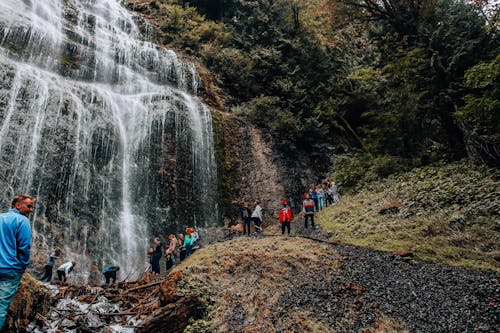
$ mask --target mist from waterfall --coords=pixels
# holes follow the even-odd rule
[[[80,281],[86,281],[103,264],[121,265],[122,278],[137,278],[146,265],[145,252],[153,236],[182,229],[188,223],[199,227],[217,225],[216,190],[216,172],[210,110],[195,96],[200,83],[194,65],[180,60],[175,53],[144,40],[132,16],[117,0],[1,0],[0,9],[0,184],[4,190],[0,195],[2,206],[7,207],[13,193],[27,193],[37,196],[37,207],[32,226],[35,248],[46,254],[54,247],[62,246],[65,260],[76,260]]]

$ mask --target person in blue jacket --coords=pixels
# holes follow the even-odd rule
[[[3,328],[6,318],[9,306],[18,289],[21,278],[26,268],[30,264],[31,234],[30,222],[28,218],[34,208],[35,198],[27,195],[16,195],[13,200],[9,211],[0,215],[0,330]]]
[[[103,273],[106,280],[106,284],[110,284],[109,283],[112,278],[112,283],[115,283],[116,281],[116,275],[118,270],[119,272],[120,268],[121,267],[115,266],[110,266],[112,265],[104,267],[104,268],[102,272]]]

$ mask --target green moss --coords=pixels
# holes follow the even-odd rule
[[[439,166],[419,168],[410,172],[367,184],[358,194],[342,196],[342,201],[333,207],[329,207],[318,214],[318,220],[324,230],[330,232],[332,239],[359,246],[388,251],[404,250],[413,252],[415,256],[422,259],[452,265],[500,271],[499,257],[495,251],[500,243],[500,237],[498,233],[498,214],[500,202],[498,194],[498,170],[470,165],[462,162]],[[391,213],[382,215],[381,210],[397,200],[399,206]]]

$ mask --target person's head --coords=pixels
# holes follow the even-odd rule
[[[55,255],[59,257],[61,254],[61,249],[60,248],[56,248],[54,252],[55,252]]]
[[[171,234],[167,237],[171,240],[175,239],[175,235],[173,234]]]
[[[260,204],[260,200],[256,199],[258,200],[255,200],[255,203],[253,204],[258,205]]]
[[[149,248],[147,252],[147,256],[150,257],[154,251],[154,249],[153,248]]]
[[[184,235],[181,233],[179,233],[178,236],[179,239],[184,239]]]
[[[248,208],[249,206],[250,205],[246,202],[243,202],[243,206],[244,208]]]
[[[287,204],[287,199],[285,198],[283,198],[282,201],[283,206],[286,206]]]
[[[312,197],[308,194],[307,193],[305,197],[307,198],[305,199],[309,199]]]
[[[188,236],[190,236],[192,232],[191,229],[192,228],[187,227],[185,230],[185,234]]]
[[[23,216],[29,217],[30,213],[33,211],[35,202],[35,198],[31,196],[23,195],[16,195],[13,200],[12,203],[12,208],[18,210],[20,214],[25,215]]]
[[[154,244],[158,244],[160,241],[159,237],[155,237],[153,240]]]

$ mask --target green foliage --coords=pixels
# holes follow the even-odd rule
[[[469,146],[469,150],[477,161],[484,162],[495,165],[500,165],[500,54],[492,62],[478,64],[467,71],[465,76],[466,82],[466,86],[472,90],[470,93],[465,96],[465,104],[460,110],[455,113],[455,117],[458,119],[465,131]]]
[[[333,170],[330,175],[333,180],[346,192],[354,192],[358,190],[367,183],[395,174],[407,171],[414,165],[414,161],[406,160],[396,156],[384,155],[373,156],[373,155],[361,153],[347,154],[336,156],[333,161]]]
[[[316,0],[223,0],[211,1],[157,0],[165,43],[197,56],[210,71],[223,91],[227,108],[239,110],[270,135],[286,153],[325,154],[335,147],[337,151],[348,151],[353,147],[373,156],[389,156],[426,163],[439,159],[458,159],[468,154],[478,160],[491,161],[498,150],[498,100],[497,81],[487,82],[484,72],[496,72],[492,60],[498,51],[498,26],[493,25],[495,16],[486,16],[478,10],[478,6],[464,0],[385,1],[359,0],[341,0],[342,5],[336,2]],[[379,170],[372,173],[381,176],[387,172]],[[483,84],[475,85],[473,79]],[[482,61],[484,65],[473,67]]]
[[[158,8],[166,11],[167,15],[163,16],[159,26],[164,34],[164,38],[163,42],[180,49],[187,53],[196,53],[205,45],[210,43],[223,44],[230,38],[230,34],[226,30],[223,24],[211,21],[207,21],[204,16],[197,12],[195,8],[191,7],[181,7],[170,4],[165,0],[166,4],[163,4]]]

